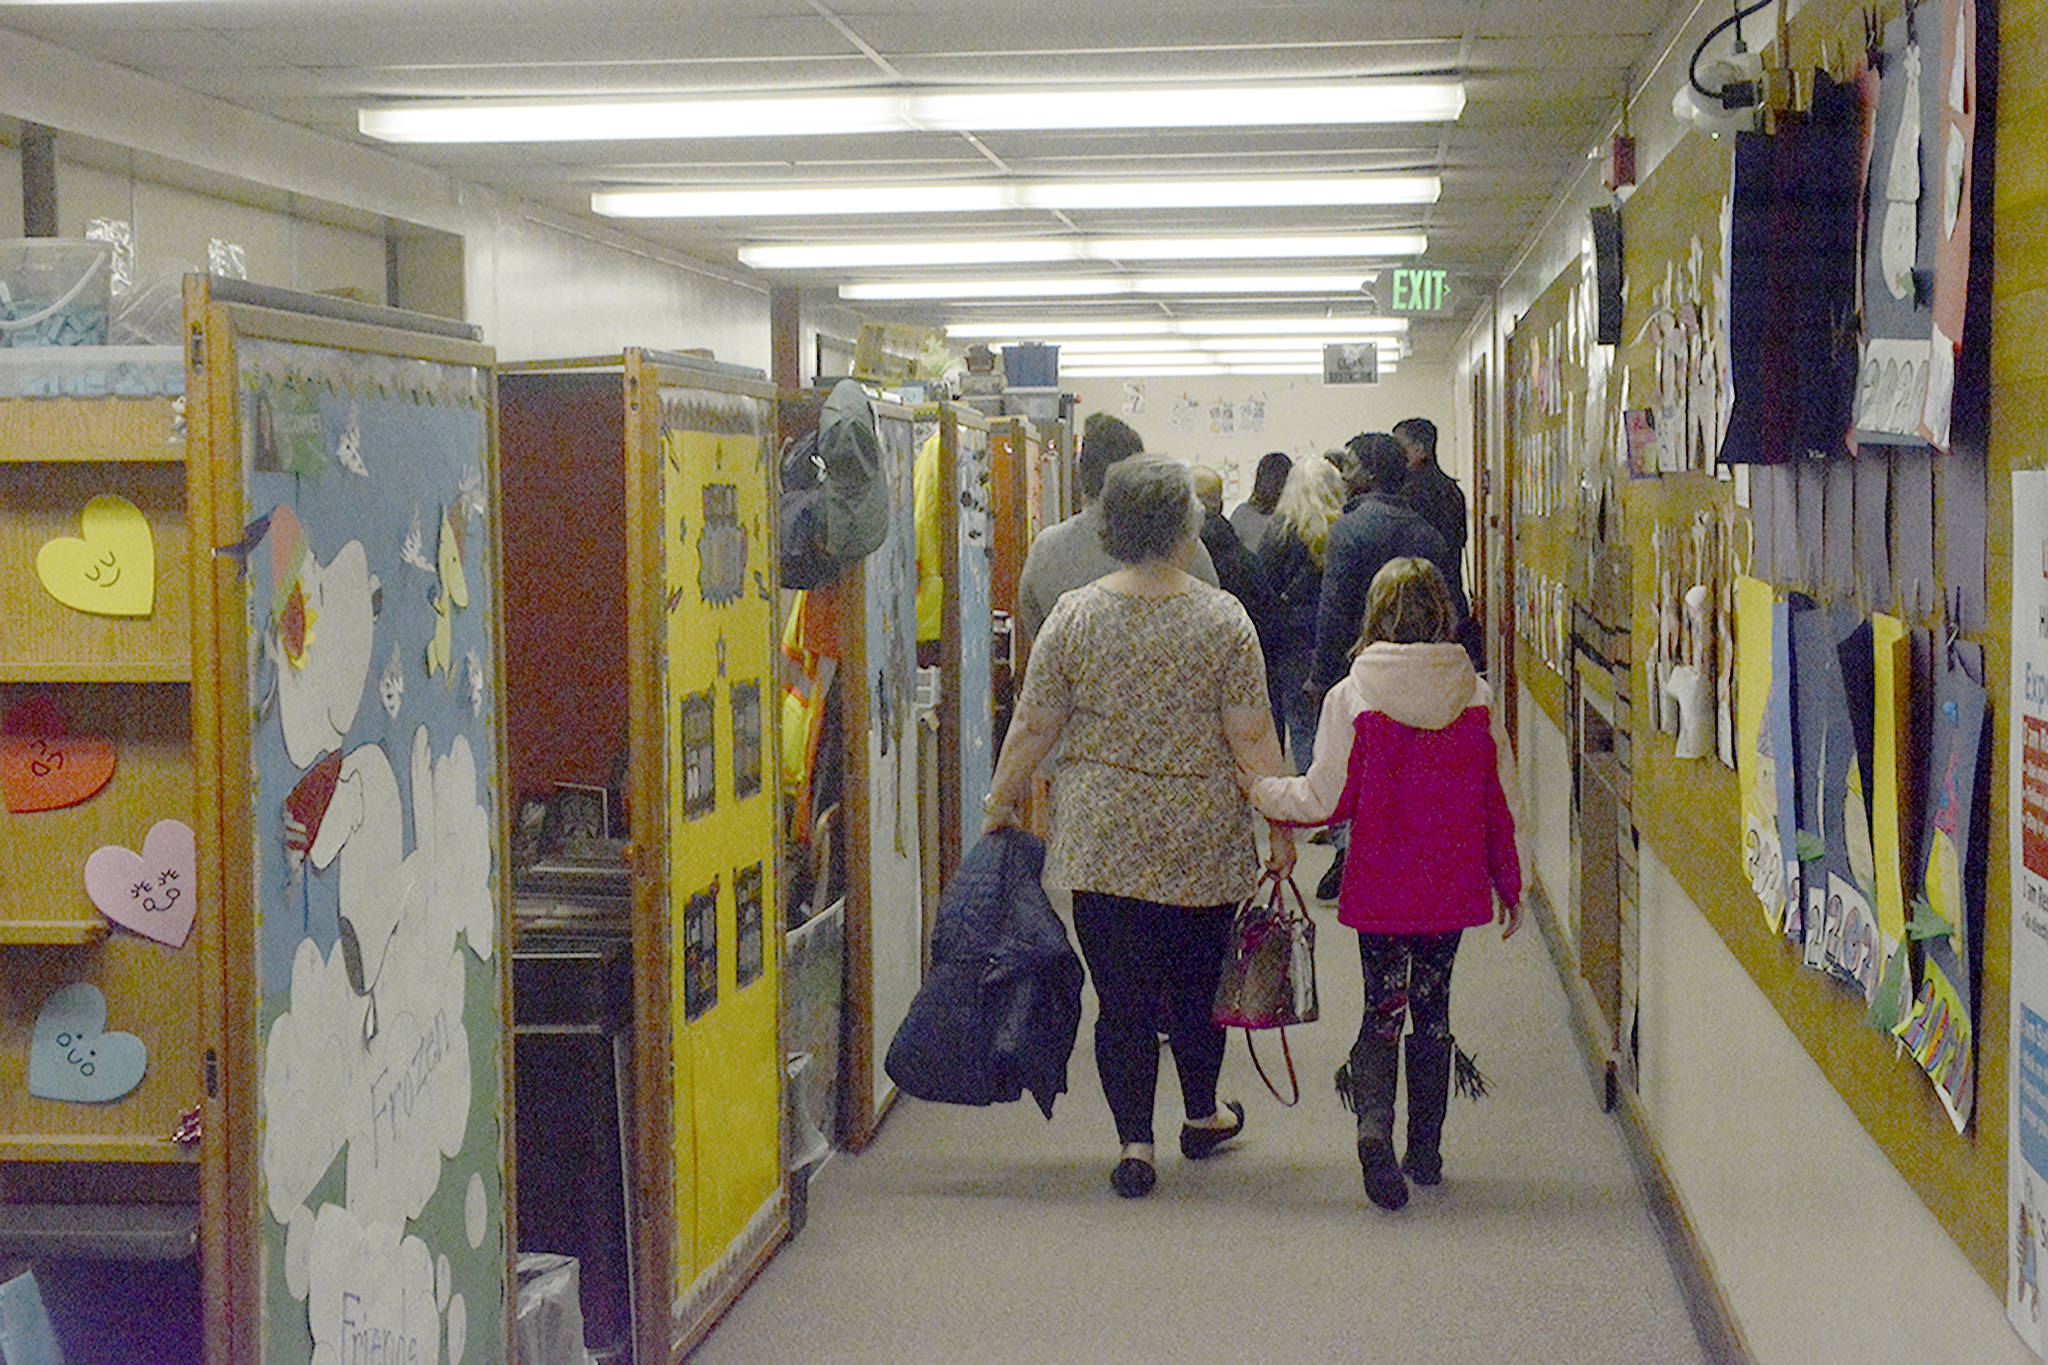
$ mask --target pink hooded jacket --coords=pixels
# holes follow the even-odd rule
[[[1509,906],[1520,902],[1523,858],[1518,846],[1519,790],[1504,733],[1490,711],[1490,686],[1477,677],[1463,648],[1455,643],[1403,644],[1376,643],[1361,651],[1324,701],[1310,769],[1303,777],[1257,779],[1251,801],[1264,816],[1303,825],[1350,818],[1351,834],[1338,902],[1340,922],[1354,930],[1387,934],[1435,933],[1490,923],[1496,895]]]

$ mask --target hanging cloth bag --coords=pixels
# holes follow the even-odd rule
[[[1237,908],[1213,1006],[1213,1019],[1221,1027],[1246,1029],[1247,1047],[1259,1076],[1276,1099],[1289,1108],[1298,1102],[1301,1093],[1286,1035],[1286,1026],[1315,1021],[1319,1013],[1314,970],[1314,926],[1293,878],[1269,871]],[[1278,1029],[1293,1097],[1283,1097],[1260,1063],[1252,1037],[1255,1030]]]

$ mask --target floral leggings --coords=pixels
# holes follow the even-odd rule
[[[1412,1017],[1415,1035],[1449,1040],[1449,982],[1462,931],[1455,930],[1443,933],[1396,935],[1360,932],[1359,941],[1366,1006],[1360,1032],[1360,1042],[1373,1038],[1390,1043],[1399,1041],[1405,1022]]]

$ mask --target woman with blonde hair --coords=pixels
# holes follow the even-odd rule
[[[1326,457],[1299,460],[1291,469],[1260,548],[1260,566],[1276,597],[1275,625],[1266,659],[1276,732],[1287,738],[1296,772],[1308,771],[1316,727],[1316,705],[1304,690],[1311,668],[1329,527],[1343,512],[1346,488],[1343,472]]]
[[[1519,927],[1522,858],[1516,836],[1518,805],[1512,760],[1486,684],[1455,637],[1461,617],[1439,569],[1423,558],[1400,557],[1387,562],[1370,584],[1363,628],[1347,674],[1324,699],[1313,762],[1305,775],[1290,778],[1254,777],[1249,764],[1243,782],[1254,807],[1271,820],[1308,824],[1349,817],[1352,832],[1337,896],[1340,922],[1359,934],[1365,1005],[1361,1028],[1337,1085],[1356,1117],[1357,1151],[1367,1195],[1379,1207],[1398,1210],[1408,1199],[1408,1180],[1429,1187],[1442,1181],[1441,1134],[1456,1055],[1449,1023],[1450,978],[1462,931],[1500,919],[1507,937]],[[1396,1158],[1392,1135],[1404,1031],[1413,1023],[1406,1039],[1407,1101],[1406,1152]]]

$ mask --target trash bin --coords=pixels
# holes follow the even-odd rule
[[[572,1257],[546,1253],[521,1254],[517,1261],[517,1298],[515,1331],[519,1360],[525,1365],[591,1365],[592,1358],[584,1345],[578,1262]]]

